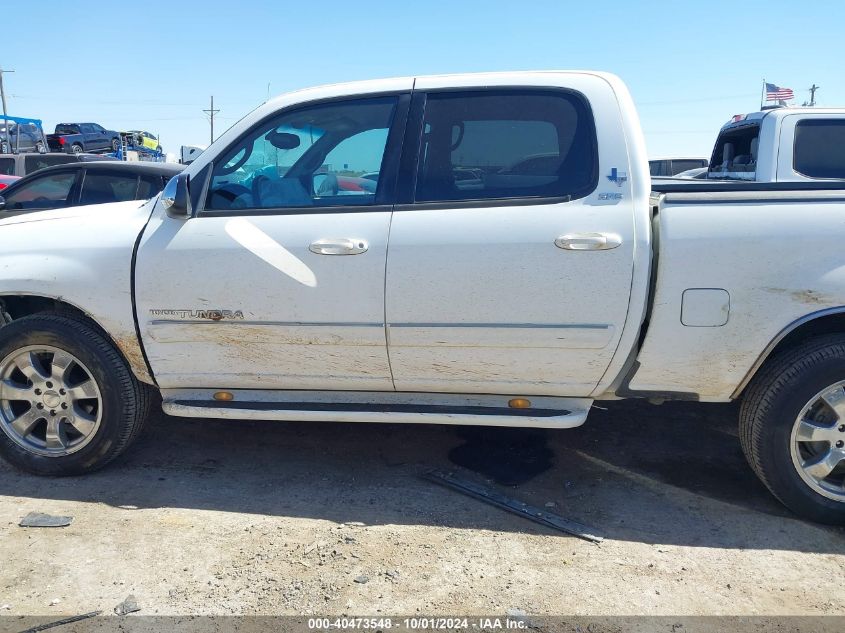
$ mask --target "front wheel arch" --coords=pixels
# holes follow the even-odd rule
[[[0,295],[0,328],[7,320],[13,321],[24,317],[42,313],[64,315],[83,320],[94,328],[111,342],[132,369],[135,376],[140,381],[150,385],[155,385],[151,372],[145,361],[143,367],[136,366],[138,360],[134,363],[121,348],[120,344],[98,320],[95,316],[89,313],[82,308],[62,298],[38,295],[20,294]]]

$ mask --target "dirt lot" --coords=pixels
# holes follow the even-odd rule
[[[83,478],[47,479],[28,476],[0,464],[0,605],[2,614],[70,615],[113,608],[131,592],[146,614],[491,614],[517,608],[530,614],[845,614],[845,531],[800,522],[774,501],[745,465],[735,434],[733,407],[718,405],[635,405],[622,403],[594,411],[586,426],[572,431],[474,434],[456,428],[389,425],[294,424],[157,419],[130,453],[102,472]],[[508,494],[593,527],[607,538],[599,546],[547,529],[419,478],[431,468],[447,469],[483,483],[489,478],[450,462],[450,451],[470,439],[470,447],[452,455],[508,466],[502,445],[517,446],[523,467],[499,475],[499,481],[527,479],[515,486],[492,484]],[[73,524],[67,528],[23,529],[17,522],[30,511],[73,515]]]

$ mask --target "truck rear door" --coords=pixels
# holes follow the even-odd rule
[[[386,307],[389,358],[397,391],[421,391],[586,396],[595,388],[613,357],[627,313],[632,280],[634,220],[625,139],[618,122],[619,109],[597,77],[577,76],[568,84],[556,86],[551,75],[549,84],[519,87],[481,85],[456,87],[442,84],[439,78],[417,80],[402,163],[404,204],[396,205],[391,226],[387,264]],[[611,118],[608,126],[597,125],[598,111]],[[595,101],[584,96],[592,91],[603,96]]]

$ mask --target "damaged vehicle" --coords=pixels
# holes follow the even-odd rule
[[[841,252],[845,190],[842,183],[727,183],[694,181],[653,184],[636,108],[624,83],[609,73],[555,71],[419,77],[333,85],[292,93],[267,102],[224,133],[154,199],[29,213],[0,220],[0,455],[23,470],[46,475],[81,474],[100,468],[120,455],[137,437],[157,396],[168,415],[205,418],[465,424],[564,429],[583,425],[594,401],[631,398],[741,403],[738,435],[751,467],[773,494],[799,515],[816,521],[845,524],[845,266]]]

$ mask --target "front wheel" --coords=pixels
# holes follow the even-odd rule
[[[72,475],[86,473],[102,467],[123,452],[138,433],[147,415],[149,398],[148,389],[137,381],[123,358],[101,332],[84,320],[58,315],[40,314],[16,320],[0,329],[0,455],[19,468],[40,475]]]
[[[797,514],[810,520],[837,525],[845,525],[845,335],[829,335],[812,339],[773,358],[753,380],[743,400],[740,415],[740,436],[747,459],[759,478],[780,501]]]
[[[5,154],[11,153],[10,152],[10,146],[7,142],[4,142],[0,143],[0,153]]]

